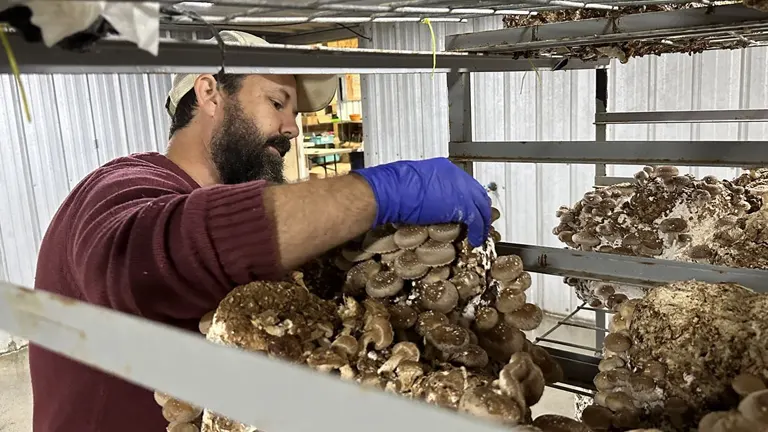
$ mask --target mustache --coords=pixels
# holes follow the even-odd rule
[[[270,146],[274,148],[283,156],[290,150],[291,146],[291,140],[284,135],[276,135],[269,138],[265,141],[265,146]]]

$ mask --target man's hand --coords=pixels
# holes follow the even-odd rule
[[[463,223],[468,226],[468,239],[473,248],[482,245],[488,235],[491,224],[491,201],[484,188],[471,176],[444,157],[420,161],[401,161],[358,170],[353,172],[366,179],[372,190],[377,204],[377,211],[374,226],[388,223],[425,224],[446,223],[450,222]]]

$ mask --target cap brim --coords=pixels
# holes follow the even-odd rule
[[[328,106],[332,100],[337,90],[338,83],[336,75],[296,75],[297,89],[297,110],[301,113],[307,113],[319,111]],[[187,92],[191,90],[198,75],[192,74],[180,77],[175,83],[166,100],[166,109],[169,115],[172,116],[179,101]]]
[[[335,95],[338,85],[338,75],[296,75],[297,91],[297,110],[302,113],[316,112],[323,109],[329,105]]]

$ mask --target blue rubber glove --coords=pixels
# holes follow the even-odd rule
[[[468,240],[472,247],[481,246],[487,238],[491,224],[491,201],[483,186],[467,173],[445,158],[436,158],[420,161],[401,161],[353,171],[366,179],[373,191],[377,204],[377,214],[374,227],[387,223],[399,223],[419,225],[454,222],[467,224],[468,228]]]

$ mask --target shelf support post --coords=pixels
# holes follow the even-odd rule
[[[471,80],[469,72],[464,72],[452,71],[447,74],[448,96],[449,113],[448,113],[450,137],[449,138],[451,142],[470,142],[473,140],[472,125],[472,119]],[[471,161],[454,161],[455,164],[474,177],[474,163]]]
[[[600,114],[606,113],[608,105],[608,72],[607,68],[597,68],[595,71],[595,113],[596,117]],[[607,124],[595,123],[595,141],[599,142],[603,142],[607,141]],[[599,184],[601,180],[606,178],[607,172],[605,163],[595,164],[595,184]],[[606,328],[606,313],[601,310],[595,312],[595,327],[603,329]],[[599,330],[595,332],[595,348],[598,352],[602,350],[603,344],[606,334],[603,330]]]

